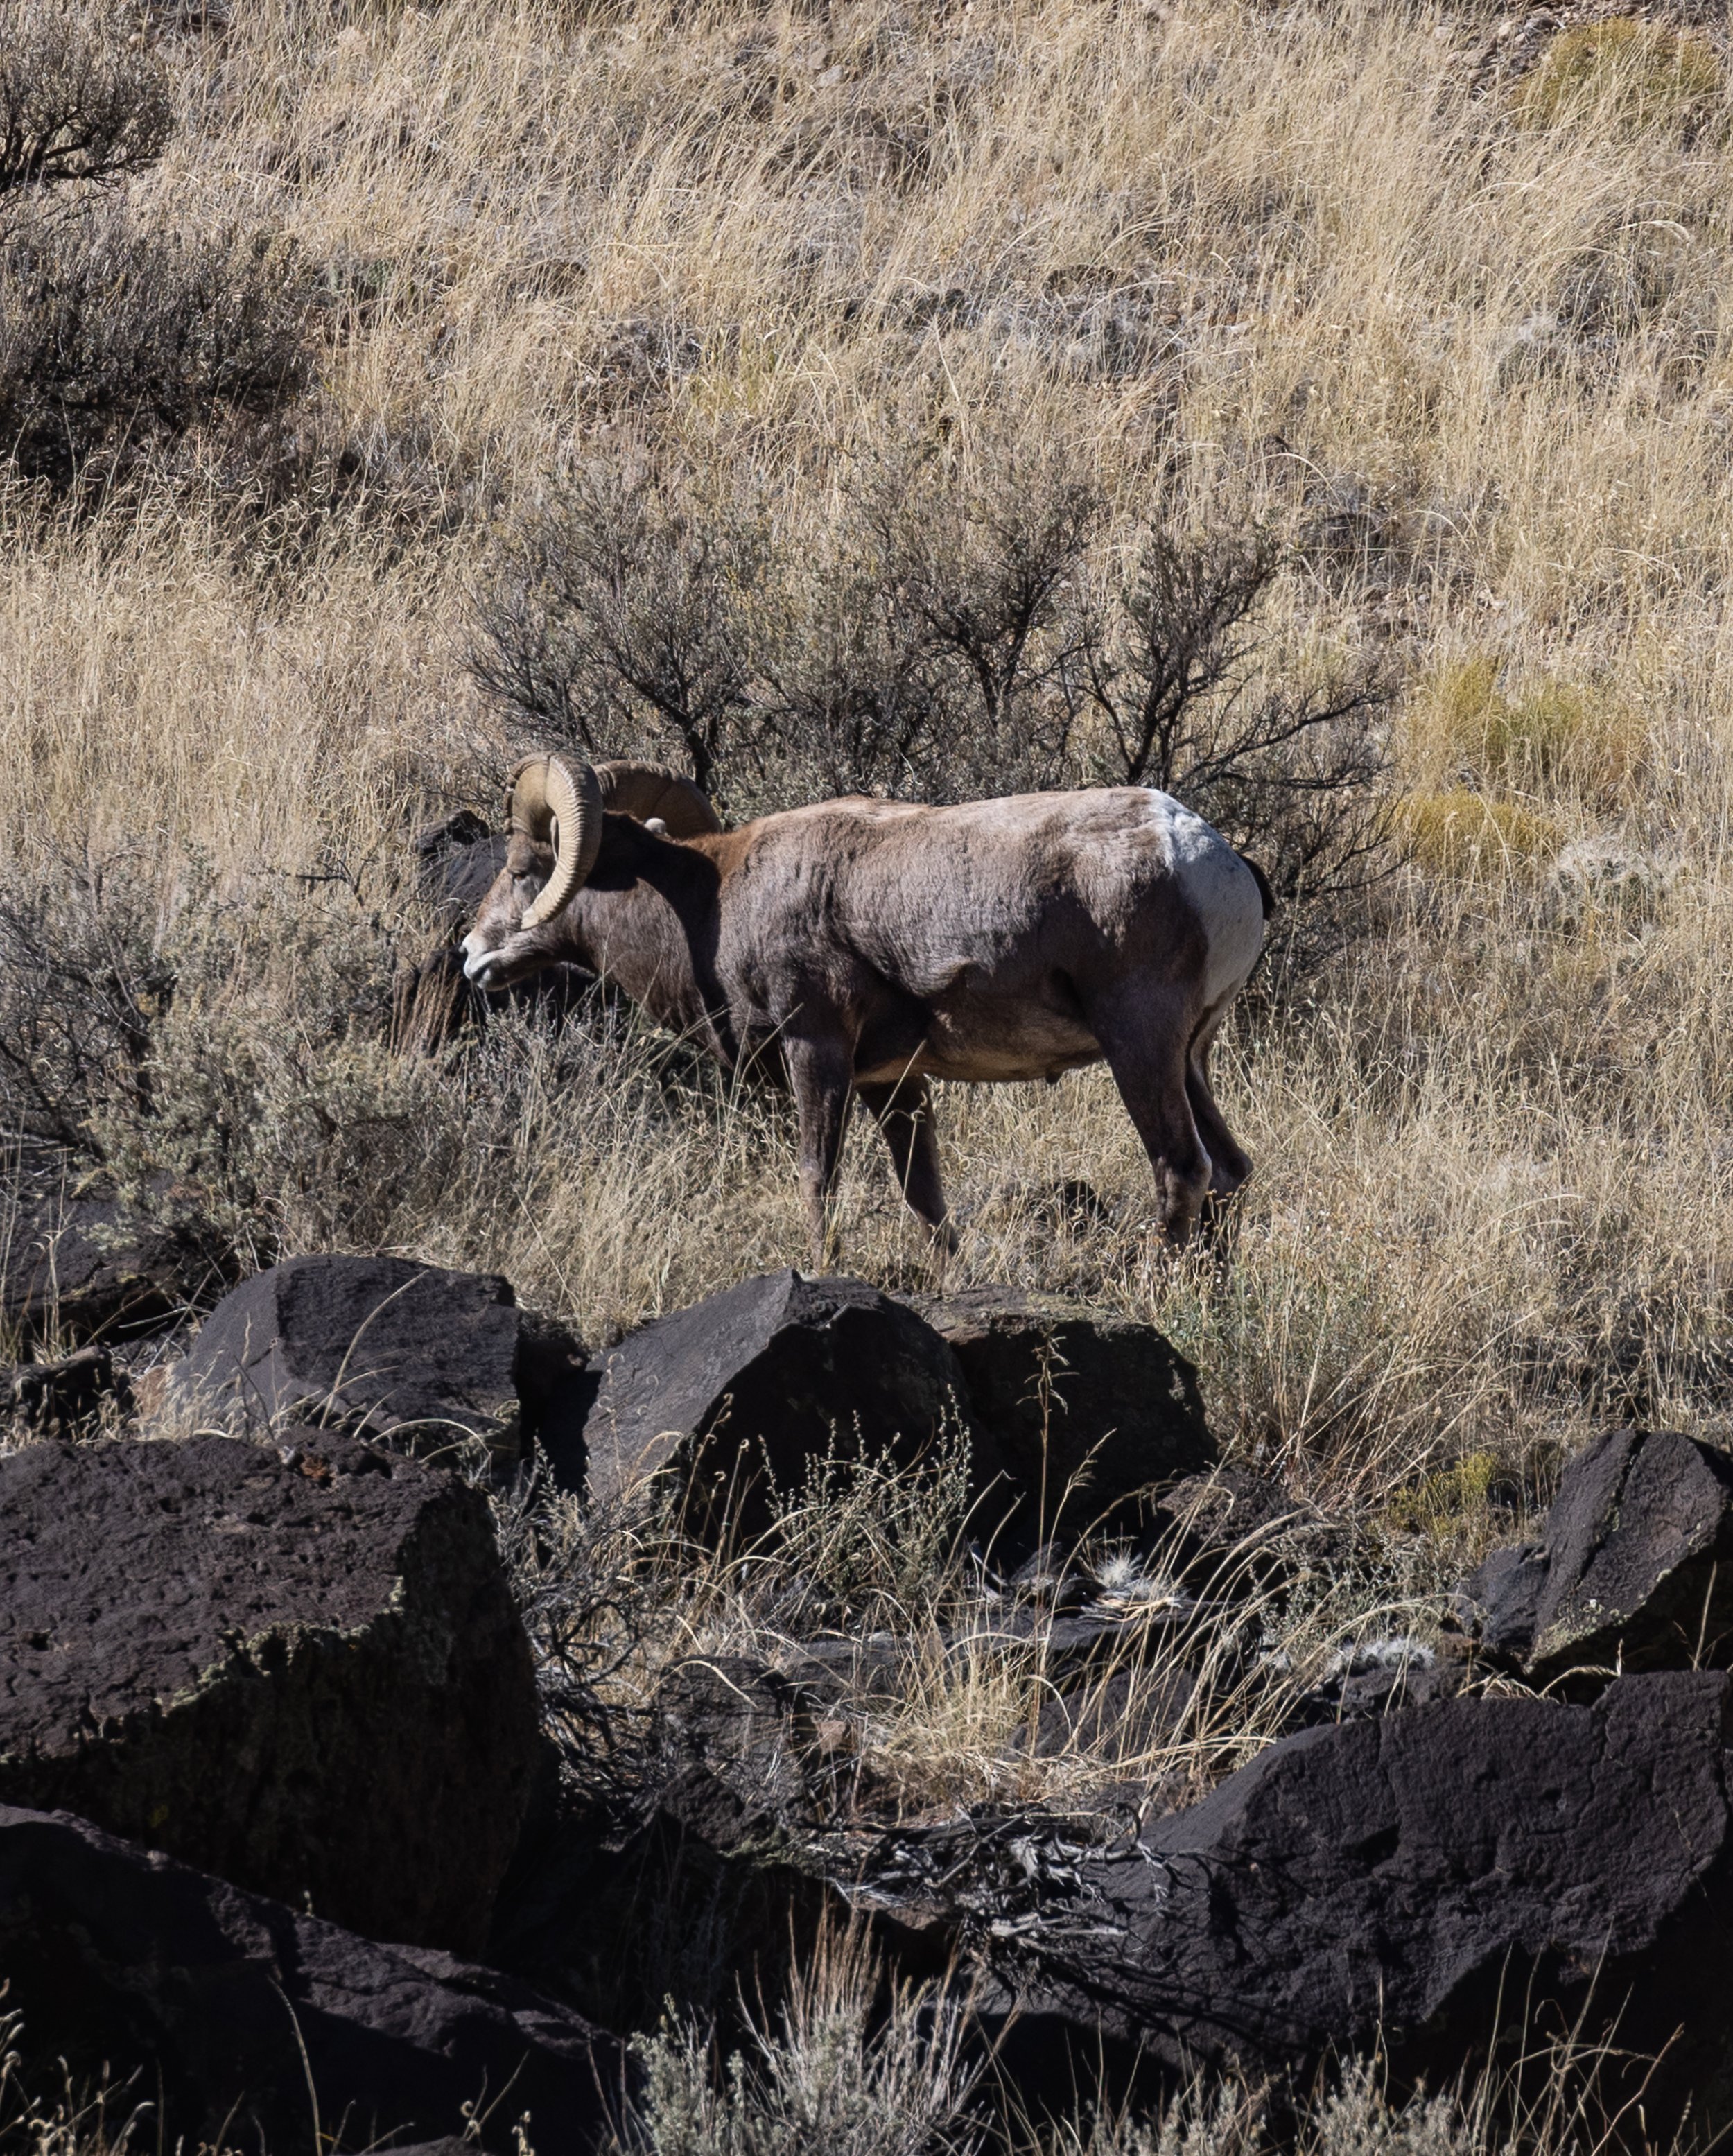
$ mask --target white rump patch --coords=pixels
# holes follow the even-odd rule
[[[1166,859],[1182,892],[1203,926],[1207,944],[1204,1002],[1210,1008],[1237,989],[1249,973],[1263,946],[1264,921],[1262,898],[1254,875],[1218,830],[1172,797],[1155,789],[1148,789],[1149,817],[1161,837]]]

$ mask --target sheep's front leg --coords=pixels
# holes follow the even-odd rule
[[[853,1045],[840,1034],[798,1035],[784,1040],[784,1053],[797,1109],[799,1137],[799,1176],[809,1224],[813,1270],[823,1271],[830,1256],[828,1204],[838,1165],[853,1088]]]
[[[899,1082],[861,1084],[859,1095],[877,1122],[891,1156],[894,1168],[906,1203],[931,1232],[936,1248],[947,1255],[956,1250],[957,1238],[951,1225],[941,1183],[929,1081],[924,1077],[905,1077]]]

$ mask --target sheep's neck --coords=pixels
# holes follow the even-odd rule
[[[663,864],[615,887],[587,887],[572,903],[570,931],[582,963],[616,985],[659,1024],[696,1038],[728,1065],[736,1061],[736,1046],[726,996],[713,972],[719,921],[713,870],[676,860],[670,874]]]

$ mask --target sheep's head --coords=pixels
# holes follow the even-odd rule
[[[722,829],[710,801],[692,783],[659,767],[617,760],[592,767],[546,754],[526,759],[513,772],[505,798],[507,847],[505,865],[479,907],[474,924],[463,944],[465,975],[485,990],[503,989],[565,957],[559,920],[589,879],[602,846],[608,811],[629,816],[657,837],[679,839]]]

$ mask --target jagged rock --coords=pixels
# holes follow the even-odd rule
[[[290,1260],[261,1273],[226,1297],[212,1314],[171,1381],[177,1399],[208,1419],[261,1432],[296,1418],[370,1436],[392,1433],[433,1452],[464,1435],[479,1436],[509,1460],[531,1438],[556,1443],[579,1426],[587,1397],[583,1348],[561,1328],[518,1309],[510,1284],[500,1276],[450,1271],[392,1257],[315,1255]]]
[[[1349,1541],[1341,1528],[1288,1491],[1280,1479],[1226,1463],[1173,1485],[1156,1503],[1154,1520],[1161,1560],[1181,1584],[1215,1601],[1248,1594],[1301,1571],[1341,1558]]]
[[[123,1410],[131,1401],[131,1388],[126,1371],[117,1371],[111,1353],[106,1348],[91,1345],[59,1360],[0,1366],[0,1414],[8,1413],[28,1430],[42,1435],[69,1434],[96,1420],[105,1401],[113,1399]]]
[[[1546,1552],[1536,1543],[1495,1550],[1457,1593],[1455,1614],[1489,1657],[1520,1667],[1534,1644],[1541,1595],[1549,1579]]]
[[[847,1700],[901,1698],[906,1695],[911,1661],[920,1650],[914,1641],[885,1634],[866,1635],[832,1635],[791,1644],[782,1653],[777,1667],[797,1687],[802,1697],[813,1700],[821,1707]]]
[[[1733,1666],[1733,1457],[1681,1435],[1623,1429],[1604,1433],[1567,1465],[1539,1544],[1496,1553],[1464,1586],[1468,1624],[1485,1650],[1517,1664],[1534,1682],[1548,1685],[1578,1671],[1577,1688],[1593,1688],[1613,1671]]]
[[[275,1450],[233,1439],[30,1445],[0,1463],[0,1803],[72,1810],[126,1835],[376,1937],[477,1951],[530,1794],[538,1725],[533,1668],[481,1493],[449,1476],[328,1435]]]
[[[1127,1777],[1146,1764],[1151,1754],[1180,1743],[1193,1715],[1201,1679],[1182,1663],[1110,1670],[1090,1681],[1044,1699],[1027,1746],[1034,1757],[1046,1759],[1073,1753]]]
[[[1019,2002],[1000,2064],[1030,2089],[1063,2087],[1100,2063],[1128,2075],[1141,2056],[1179,2071],[1235,2061],[1248,2072],[1309,2078],[1324,2058],[1381,2046],[1399,2086],[1423,2076],[1437,2088],[1484,2057],[1495,2033],[1520,2050],[1544,2026],[1651,2056],[1670,2045],[1644,2099],[1650,2130],[1693,2101],[1695,2123],[1710,2130],[1733,2115],[1733,1974],[1724,1946],[1733,1905],[1733,1816],[1729,1797],[1730,1678],[1708,1671],[1625,1678],[1591,1706],[1511,1699],[1462,1700],[1291,1737],[1269,1748],[1197,1806],[1157,1820],[1108,1855],[1079,1853],[1046,1887],[999,1905],[994,1956],[1003,1986],[988,2020]]]
[[[748,1970],[760,1996],[774,1997],[813,1942],[833,1896],[807,1841],[823,1804],[823,1763],[814,1720],[823,1710],[803,1685],[748,1656],[695,1657],[669,1670],[658,1687],[625,1779],[634,1784],[629,1805],[562,1815],[557,1803],[531,1822],[502,1896],[489,1958],[558,1990],[597,2018],[628,2025],[657,2015],[672,1994],[690,2011],[726,2016],[738,2010],[740,1973]]]
[[[510,1977],[422,1948],[378,1944],[110,1835],[77,1817],[0,1806],[0,1953],[9,2009],[23,2012],[24,2052],[55,2087],[63,2058],[78,2083],[136,2073],[134,2097],[153,2105],[149,2130],[166,2147],[358,2151],[429,2140],[473,2148],[464,2106],[473,2106],[480,2147],[508,2156],[524,2116],[536,2156],[582,2156],[606,2145],[628,2071],[622,2047],[567,2009]]]
[[[466,925],[503,868],[506,849],[505,834],[490,832],[485,820],[472,809],[460,809],[418,832],[411,843],[416,859],[415,886],[419,897],[438,913],[441,926],[450,933]]]
[[[505,834],[492,833],[476,813],[464,808],[419,832],[412,843],[417,859],[414,888],[438,920],[438,933],[420,959],[401,966],[393,983],[390,1043],[395,1052],[437,1053],[485,1020],[490,1004],[528,1004],[563,1017],[594,984],[594,977],[575,965],[557,963],[500,994],[488,996],[466,980],[459,942],[505,863]]]
[[[158,1332],[223,1288],[233,1277],[233,1255],[198,1219],[195,1200],[165,1186],[147,1213],[100,1192],[69,1196],[44,1179],[24,1180],[0,1217],[0,1323],[35,1338],[51,1334],[79,1342]]]
[[[812,1700],[789,1676],[749,1657],[722,1656],[695,1658],[674,1666],[659,1685],[654,1711],[664,1776],[657,1802],[661,1813],[723,1854],[781,1849],[792,1828],[812,1823],[815,1794],[802,1756],[808,1750]]]
[[[1336,1650],[1319,1681],[1296,1701],[1288,1723],[1292,1727],[1336,1723],[1361,1717],[1381,1716],[1453,1697],[1467,1687],[1473,1672],[1467,1649],[1459,1640],[1446,1639],[1433,1644],[1397,1633],[1360,1640]]]
[[[951,1351],[915,1312],[859,1281],[782,1271],[749,1279],[695,1306],[643,1326],[606,1353],[581,1444],[547,1445],[560,1481],[607,1502],[649,1476],[663,1478],[679,1494],[689,1531],[714,1535],[731,1516],[749,1532],[768,1523],[767,1471],[781,1492],[798,1494],[813,1463],[889,1452],[905,1463],[930,1454],[941,1430],[968,1429],[964,1379]],[[993,1482],[997,1462],[977,1440],[972,1449],[977,1482]]]
[[[1018,1526],[1036,1537],[1126,1518],[1152,1490],[1213,1466],[1218,1452],[1206,1424],[1195,1370],[1153,1327],[1058,1296],[991,1286],[920,1302],[920,1312],[951,1347],[962,1368],[977,1419],[994,1437],[1018,1496]]]

